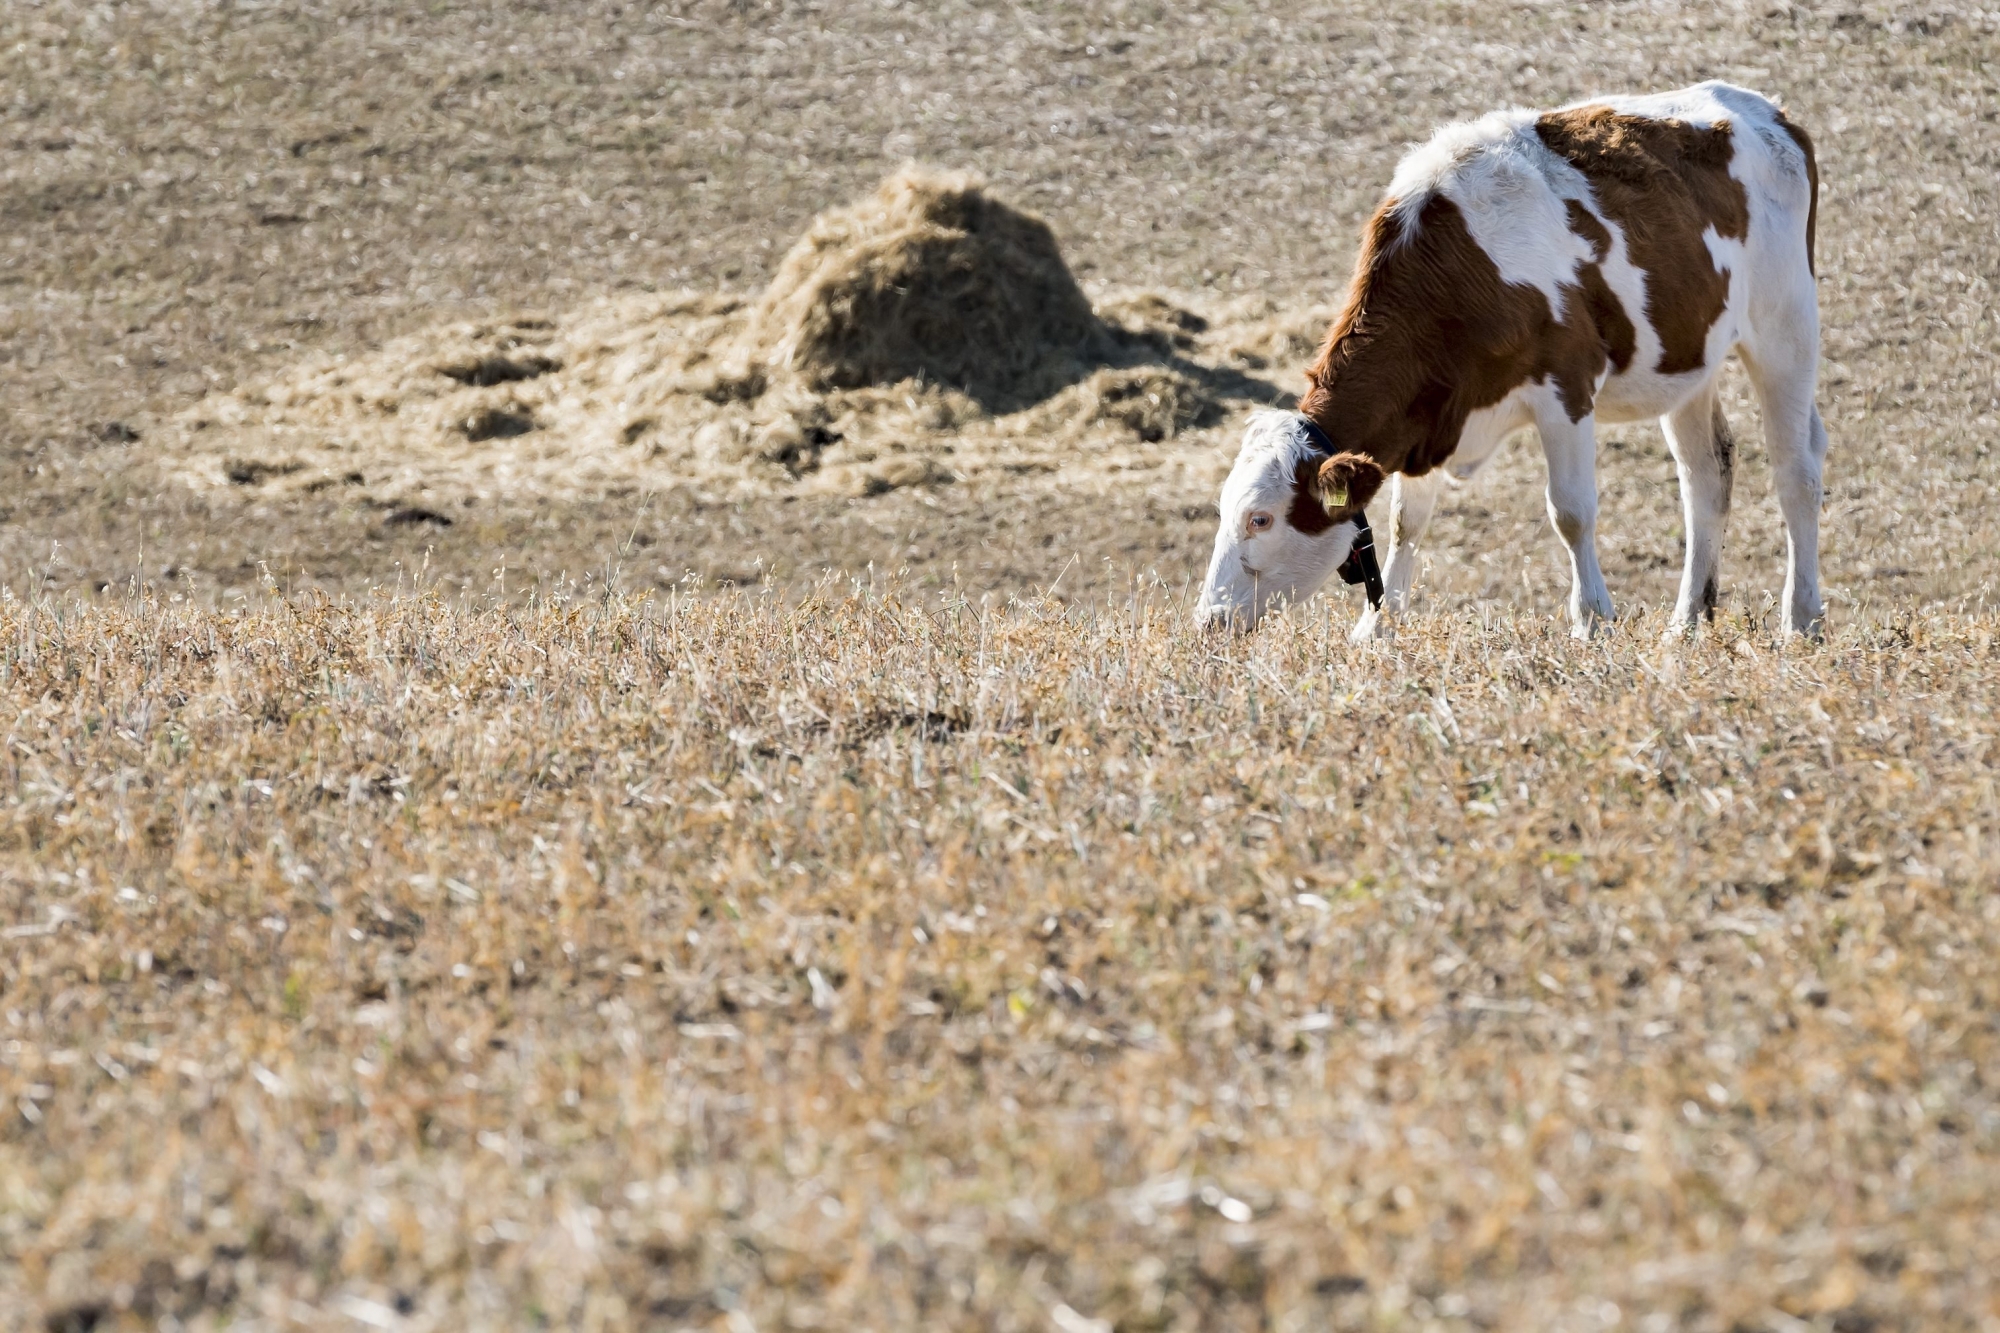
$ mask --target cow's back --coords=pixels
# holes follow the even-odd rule
[[[1556,324],[1586,327],[1603,352],[1593,411],[1615,421],[1664,414],[1706,380],[1743,336],[1753,303],[1762,296],[1796,305],[1802,279],[1809,288],[1815,183],[1809,141],[1769,99],[1721,82],[1661,94],[1598,98],[1545,112],[1509,111],[1445,128],[1402,161],[1390,190],[1391,207],[1414,227],[1431,197],[1447,197],[1463,216],[1466,230],[1508,284],[1540,291]]]

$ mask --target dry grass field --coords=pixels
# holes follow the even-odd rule
[[[16,0],[0,20],[0,1328],[272,1329],[1679,1330],[2000,1330],[2000,616],[1999,431],[2000,14],[1968,4],[858,4]],[[1782,539],[1741,378],[1725,395],[1744,441],[1721,617],[1692,642],[1661,643],[1681,543],[1671,464],[1653,426],[1606,431],[1600,540],[1621,623],[1588,645],[1563,631],[1566,563],[1543,518],[1538,451],[1518,443],[1440,512],[1414,615],[1389,643],[1350,648],[1351,591],[1296,609],[1243,640],[1195,635],[1186,615],[1244,412],[1285,396],[1346,277],[1354,234],[1403,147],[1454,115],[1709,77],[1777,93],[1820,144],[1828,637],[1816,646],[1772,638]],[[920,382],[850,388],[738,374],[805,253],[907,161],[983,175],[990,198],[1044,217],[1102,336],[1023,402]]]
[[[1999,1311],[2000,842],[1992,754],[2000,649],[1994,621],[1931,613],[1791,651],[1736,623],[1687,647],[1658,647],[1656,619],[1580,647],[1544,617],[1433,616],[1382,648],[1351,649],[1325,616],[1220,644],[1189,634],[1179,599],[1149,588],[1100,613],[826,584],[795,606],[768,595],[472,609],[434,596],[281,602],[240,614],[145,602],[0,606],[11,797],[1,827],[8,904],[0,1293],[67,1329],[103,1316],[210,1327],[1245,1328],[1989,1328]]]

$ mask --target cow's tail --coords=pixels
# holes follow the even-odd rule
[[[1815,244],[1819,181],[1815,149],[1810,135],[1779,109],[1776,113],[1779,126],[1792,138],[1803,154],[1805,170],[1810,193],[1805,238],[1809,271],[1816,275]]]

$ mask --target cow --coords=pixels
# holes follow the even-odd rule
[[[1571,559],[1571,632],[1585,639],[1614,614],[1596,551],[1596,423],[1659,417],[1675,461],[1685,518],[1685,560],[1671,624],[1682,633],[1715,614],[1722,538],[1731,500],[1735,445],[1718,400],[1719,369],[1731,350],[1740,356],[1758,400],[1787,537],[1783,630],[1816,636],[1823,620],[1817,545],[1827,435],[1814,401],[1819,339],[1814,259],[1818,182],[1813,142],[1770,98],[1718,81],[1664,94],[1598,98],[1549,111],[1510,110],[1445,127],[1403,159],[1365,231],[1350,288],[1311,368],[1296,412],[1256,412],[1220,496],[1220,528],[1195,616],[1202,625],[1248,628],[1276,604],[1303,602],[1339,568],[1351,582],[1375,571],[1366,504],[1389,481],[1388,555],[1353,637],[1365,641],[1406,608],[1421,541],[1446,483],[1470,479],[1515,429],[1535,425],[1546,457],[1548,514]]]

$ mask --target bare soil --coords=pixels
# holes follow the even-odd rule
[[[722,514],[670,496],[493,494],[464,509],[341,485],[302,499],[265,494],[285,457],[242,459],[241,485],[193,492],[172,423],[214,397],[282,379],[313,357],[364,356],[399,339],[524,313],[563,319],[622,292],[756,294],[814,215],[865,194],[906,159],[979,171],[999,195],[1045,216],[1088,293],[1150,289],[1195,310],[1248,299],[1301,318],[1338,300],[1358,227],[1402,149],[1444,118],[1721,76],[1778,94],[1819,138],[1825,183],[1819,227],[1831,435],[1827,572],[1835,607],[1978,600],[1993,581],[1996,543],[1971,540],[1992,500],[1989,458],[2000,430],[1992,369],[1996,126],[1993,21],[1972,7],[1773,6],[1704,12],[1649,5],[1179,10],[1155,6],[565,6],[305,4],[270,10],[204,4],[117,9],[22,3],[0,16],[0,71],[12,92],[0,186],[0,426],[14,479],[0,503],[0,568],[13,583],[82,589],[170,572],[203,600],[253,588],[267,567],[289,587],[363,588],[423,562],[454,586],[489,591],[502,564],[536,584],[603,570],[628,536],[651,543],[625,577],[713,585],[771,565],[802,574],[910,565],[1002,594],[1062,581],[1066,596],[1116,589],[1147,569],[1175,583],[1197,575],[1209,536],[1182,512],[1209,502],[1241,423],[1233,413],[1199,440],[1209,464],[1070,487],[1060,477],[964,495],[943,483],[766,506],[737,497]],[[1553,607],[1561,579],[1539,506],[1540,459],[1517,445],[1488,481],[1446,507],[1428,590]],[[1616,596],[1647,605],[1669,596],[1679,540],[1669,460],[1650,426],[1615,435],[1605,457],[1605,554]],[[1776,582],[1776,517],[1753,448],[1741,485],[1726,582],[1753,609]],[[1294,355],[1259,376],[1289,391],[1305,358]],[[418,509],[454,522],[397,519]]]

